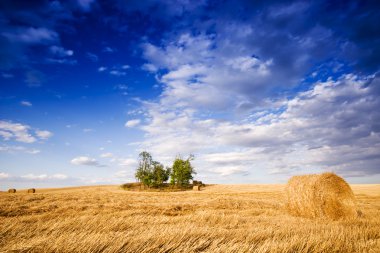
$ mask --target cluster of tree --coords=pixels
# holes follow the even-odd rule
[[[191,164],[191,161],[195,158],[191,154],[188,159],[185,160],[178,156],[174,160],[172,168],[168,167],[164,168],[164,166],[159,162],[153,160],[149,152],[144,151],[139,154],[139,163],[135,175],[136,179],[140,182],[145,186],[149,187],[160,187],[164,185],[170,178],[170,184],[177,187],[182,188],[188,186],[193,178],[193,174],[197,174]]]

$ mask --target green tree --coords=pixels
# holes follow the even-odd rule
[[[164,169],[164,166],[160,163],[156,161],[153,161],[152,180],[152,185],[156,187],[158,187],[162,186],[164,182],[166,182],[169,178],[170,172],[170,168],[168,168]]]
[[[170,174],[171,180],[170,182],[171,184],[181,188],[189,185],[191,180],[193,179],[193,174],[197,174],[191,164],[191,161],[195,158],[193,157],[195,156],[191,155],[187,158],[189,159],[184,160],[179,156],[177,156],[173,163],[172,169]]]
[[[152,172],[152,164],[153,162],[152,157],[149,152],[144,151],[139,154],[139,164],[135,174],[136,179],[144,185],[144,187],[146,186],[150,187],[152,184],[153,173]]]
[[[144,151],[139,154],[139,164],[136,170],[135,175],[136,179],[144,185],[144,189],[146,185],[149,188],[153,186],[156,187],[162,186],[164,182],[166,182],[169,178],[170,172],[170,168],[164,169],[164,166],[160,163],[156,161],[153,161],[152,157],[149,152]]]

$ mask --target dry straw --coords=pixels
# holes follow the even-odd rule
[[[345,180],[333,173],[325,173],[321,174],[316,174],[297,176],[292,177],[288,182],[285,190],[286,194],[287,202],[286,206],[291,215],[313,218],[320,217],[329,218],[335,220],[345,218],[353,218],[357,217],[356,201],[353,193],[349,185]]]
[[[9,188],[8,193],[16,193],[16,189],[10,189]]]
[[[29,188],[27,192],[30,193],[35,193],[37,191],[33,188],[30,189]]]

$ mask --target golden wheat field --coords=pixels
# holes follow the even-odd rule
[[[146,192],[126,191],[117,186],[101,186],[38,190],[33,195],[21,190],[14,194],[2,192],[0,196],[0,252],[375,252],[380,252],[380,185],[351,185],[357,200],[358,207],[364,215],[355,220],[332,221],[321,219],[310,219],[290,216],[284,208],[284,185],[214,185],[205,187],[202,191],[166,192]]]

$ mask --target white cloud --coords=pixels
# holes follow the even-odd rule
[[[28,174],[20,176],[21,179],[28,180],[42,181],[53,180],[63,180],[68,179],[68,176],[64,174],[52,174],[54,175],[42,174],[37,175],[35,174],[32,173]]]
[[[51,176],[50,177],[50,178],[59,180],[63,180],[68,178],[68,176],[64,174],[55,174]]]
[[[2,136],[4,140],[14,140],[20,142],[28,143],[32,143],[36,141],[36,137],[31,134],[30,131],[30,127],[27,125],[23,125],[19,123],[14,123],[6,121],[0,121],[0,136]]]
[[[252,171],[263,171],[269,174],[287,174],[302,171],[332,170],[344,174],[351,175],[364,174],[369,175],[378,173],[378,165],[380,161],[380,125],[376,122],[380,122],[380,103],[378,86],[380,79],[372,77],[361,78],[351,75],[346,75],[335,81],[331,80],[317,83],[307,91],[301,92],[295,97],[280,103],[274,103],[272,107],[249,115],[241,120],[220,120],[211,113],[206,114],[189,105],[183,106],[179,100],[175,106],[168,105],[164,97],[158,103],[145,102],[147,124],[139,127],[146,132],[146,139],[139,148],[153,150],[155,158],[169,164],[173,158],[173,154],[196,154],[196,163],[201,173],[215,173],[220,176],[247,175]]]
[[[135,127],[139,125],[141,121],[140,119],[132,119],[134,120],[130,120],[125,123],[125,127],[131,127],[129,128],[134,127]]]
[[[37,137],[44,140],[48,139],[53,136],[53,133],[49,131],[45,130],[36,130],[35,132]]]
[[[103,66],[99,67],[98,70],[99,72],[103,72],[103,71],[107,70],[107,68]]]
[[[127,158],[125,159],[118,159],[118,163],[119,165],[124,167],[135,168],[137,165],[138,164],[136,159]]]
[[[0,179],[6,179],[10,177],[8,173],[0,172]]]
[[[31,107],[32,105],[32,103],[28,101],[21,101],[20,104],[27,107]]]
[[[82,165],[91,166],[102,167],[105,165],[100,165],[96,159],[85,156],[78,156],[80,157],[76,157],[71,160],[71,163],[75,165]]]
[[[158,71],[158,69],[154,64],[146,63],[142,65],[141,69],[144,70],[154,73]]]
[[[24,153],[33,154],[37,154],[41,152],[40,150],[31,148],[27,148],[22,146],[0,146],[0,152],[13,153],[20,153],[20,152]]]

